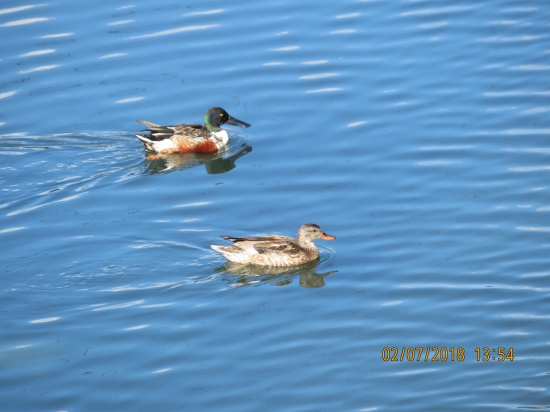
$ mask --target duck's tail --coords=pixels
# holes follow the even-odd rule
[[[147,135],[143,135],[137,134],[134,133],[135,136],[144,144],[146,148],[150,150],[154,150],[154,141],[150,140]]]
[[[155,150],[155,146],[154,148],[155,142],[159,139],[153,140],[151,138],[155,137],[152,133],[148,135],[138,134],[134,133],[135,136],[145,145],[147,149],[151,150]],[[152,132],[156,129],[164,127],[151,122],[143,120],[138,120],[136,121],[145,125],[150,129],[146,131]]]
[[[136,121],[145,125],[149,127],[150,128],[158,128],[158,127],[162,128],[163,126],[147,121],[143,120],[136,120]]]
[[[224,252],[223,247],[224,249],[224,246],[214,245],[210,245],[211,248],[217,251],[222,253]]]

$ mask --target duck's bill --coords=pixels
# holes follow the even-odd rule
[[[229,116],[229,120],[225,122],[230,125],[239,126],[245,128],[247,128],[251,126],[251,125],[245,122],[239,120],[233,117]]]
[[[323,233],[323,235],[319,238],[326,240],[335,240],[336,238],[335,236],[329,235],[325,233]]]

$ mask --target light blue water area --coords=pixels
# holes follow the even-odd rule
[[[0,7],[0,232],[0,410],[5,411],[140,411],[213,410],[274,411],[486,411],[549,408],[550,198],[549,8],[546,1],[467,1],[221,2],[217,0],[193,3],[136,1],[27,3],[4,1]],[[338,240],[318,243],[321,259],[301,267],[274,269],[231,264],[208,246],[227,243],[219,235],[284,234],[294,236],[300,224],[315,222]],[[132,133],[143,129],[136,118],[162,124],[201,122],[206,108],[218,106],[253,126],[247,130],[229,127],[230,146],[216,155],[171,155],[153,160]],[[498,361],[498,348],[513,349],[514,360]],[[395,361],[383,360],[384,348],[397,347]],[[434,348],[446,348],[447,361],[433,359]]]

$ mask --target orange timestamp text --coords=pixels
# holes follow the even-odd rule
[[[382,350],[382,361],[400,362],[407,361],[412,362],[416,361],[433,362],[441,362],[454,361],[463,362],[466,358],[466,350],[462,347],[449,347],[403,347],[399,348],[395,347],[384,347]],[[501,362],[514,360],[514,352],[513,348],[498,347],[498,348],[479,347],[474,350],[476,361],[480,361],[487,362],[491,360]]]

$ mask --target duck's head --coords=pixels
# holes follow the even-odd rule
[[[335,240],[336,237],[324,233],[318,225],[313,223],[309,223],[301,226],[298,232],[298,241],[312,242],[317,239],[331,240]]]
[[[215,132],[220,130],[220,125],[225,124],[233,125],[238,126],[245,128],[250,127],[250,124],[239,120],[231,116],[222,108],[218,107],[214,107],[206,111],[204,118],[204,123],[206,128],[211,132]]]

